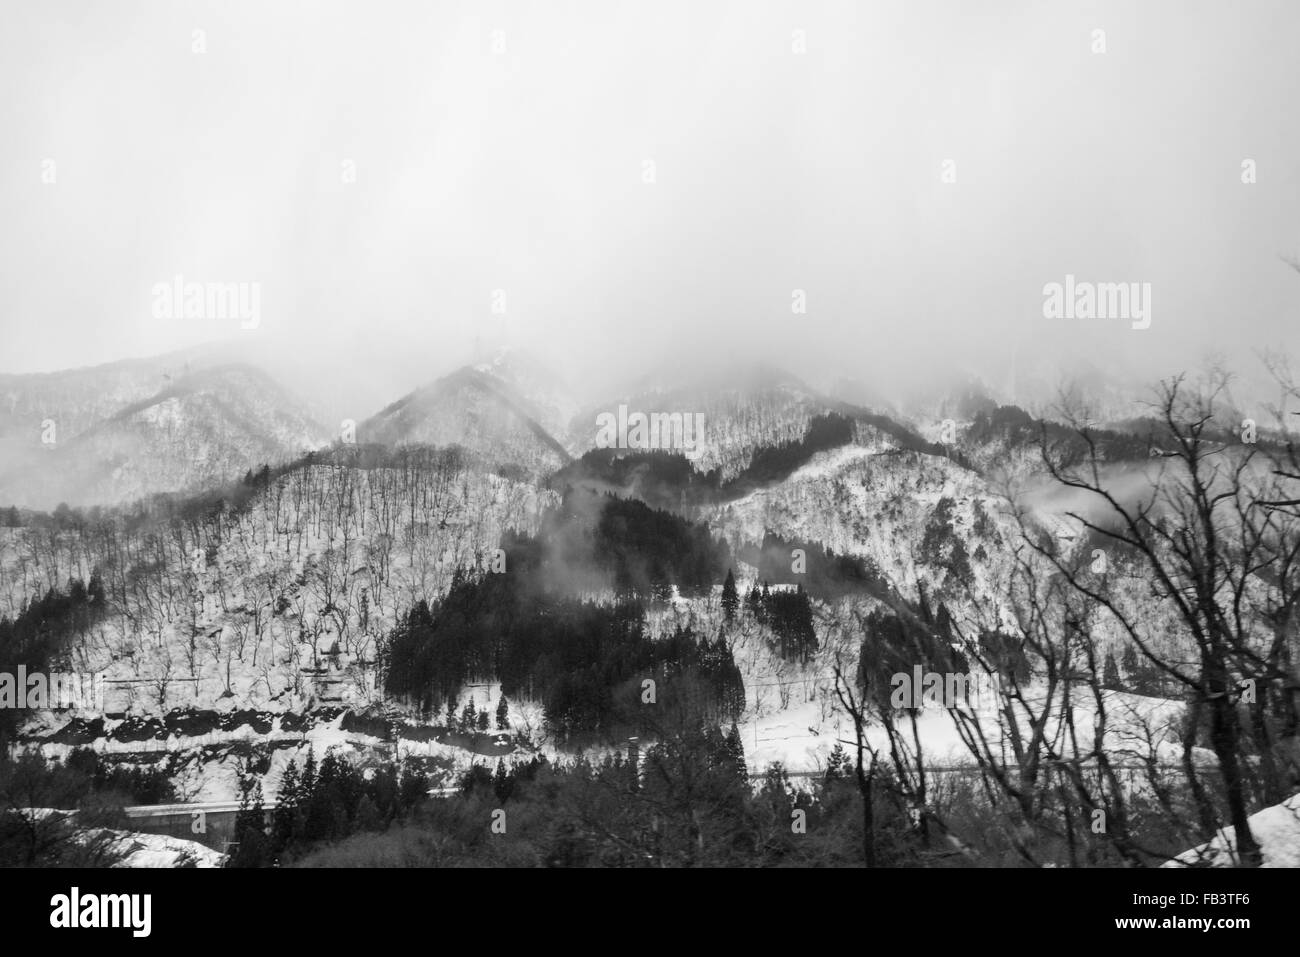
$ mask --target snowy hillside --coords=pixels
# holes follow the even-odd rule
[[[460,446],[494,464],[515,466],[536,479],[567,462],[567,453],[542,422],[556,420],[556,409],[538,407],[491,371],[465,368],[393,403],[358,427],[357,441],[394,447],[411,445]]]
[[[1029,418],[1014,409],[993,422],[979,395],[962,399],[956,424],[924,414],[908,422],[822,395],[770,367],[684,386],[669,379],[600,406],[704,414],[702,455],[611,448],[591,454],[591,431],[564,388],[522,360],[500,355],[402,397],[332,443],[263,374],[238,365],[204,369],[123,408],[56,447],[19,477],[49,501],[134,501],[123,507],[10,512],[0,534],[0,625],[47,651],[46,668],[101,675],[107,691],[102,706],[27,711],[15,729],[19,748],[58,765],[96,763],[95,774],[177,802],[226,802],[292,792],[298,771],[318,760],[342,761],[366,782],[399,772],[419,793],[443,794],[495,766],[497,779],[595,763],[619,768],[632,726],[653,751],[674,734],[653,711],[632,720],[648,679],[676,709],[696,706],[755,780],[777,769],[811,790],[845,763],[843,746],[858,732],[843,695],[875,694],[861,740],[866,751],[888,756],[909,802],[961,791],[1001,759],[1017,771],[1038,761],[1093,776],[1100,754],[1121,769],[1101,793],[1106,800],[1156,800],[1178,775],[1214,776],[1220,760],[1174,685],[1133,652],[1134,638],[1169,662],[1186,662],[1194,651],[1176,613],[1130,553],[1098,551],[1017,431]],[[1013,694],[991,711],[890,706],[879,683],[925,665],[944,673],[1015,681]],[[1091,567],[1111,608],[1132,626],[1062,596],[1053,561]],[[1148,480],[1145,461],[1107,463],[1114,482]],[[1267,587],[1251,582],[1241,596],[1265,607]]]
[[[178,376],[144,398],[134,398],[79,430],[63,425],[57,403],[46,407],[53,428],[42,443],[42,430],[33,426],[25,443],[0,474],[0,500],[24,507],[51,509],[60,502],[79,505],[115,505],[158,492],[187,492],[237,481],[246,471],[290,460],[324,443],[328,435],[264,374],[248,366],[219,366]]]

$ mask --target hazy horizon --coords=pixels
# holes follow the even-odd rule
[[[201,3],[184,8],[69,3],[14,9],[0,38],[0,77],[23,93],[0,104],[9,147],[0,155],[0,191],[9,224],[0,247],[0,289],[7,307],[1,372],[45,372],[158,354],[215,341],[343,379],[366,395],[426,382],[496,344],[529,349],[576,378],[654,368],[684,354],[770,359],[797,372],[879,377],[891,390],[931,369],[969,370],[991,379],[1048,355],[1149,378],[1218,353],[1236,362],[1265,347],[1296,353],[1300,277],[1280,257],[1300,254],[1300,132],[1288,120],[1300,98],[1300,74],[1271,41],[1300,27],[1294,3],[1245,3],[1226,15],[1209,4],[1094,5],[1087,11],[1005,2],[975,13],[956,3],[666,4],[643,8],[584,5],[427,8],[407,3],[299,7]],[[1151,284],[1149,327],[1114,319],[1045,319],[1043,287],[1072,275],[1082,282]],[[186,283],[258,285],[261,312],[255,329],[230,318],[156,318],[153,289],[180,276]]]

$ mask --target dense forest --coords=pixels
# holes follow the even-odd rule
[[[811,603],[801,584],[793,591],[782,589],[772,590],[766,582],[761,589],[756,585],[745,599],[747,608],[758,622],[771,628],[776,640],[777,650],[784,660],[805,663],[817,649],[818,645],[813,623]]]
[[[548,727],[566,740],[582,733],[604,736],[638,725],[637,706],[648,680],[670,701],[684,687],[701,696],[697,707],[721,720],[733,720],[744,707],[744,688],[726,642],[680,629],[660,639],[648,634],[645,603],[667,600],[673,587],[685,594],[707,594],[727,571],[728,550],[701,526],[633,501],[574,492],[544,520],[538,536],[507,535],[496,562],[481,570],[458,570],[446,595],[432,607],[424,600],[413,606],[394,630],[385,647],[385,688],[433,714],[468,681],[495,677],[508,697],[528,691],[544,703]],[[574,596],[584,587],[614,595],[612,602]]]
[[[236,845],[226,866],[240,868],[271,866],[314,845],[365,832],[383,831],[406,818],[426,797],[428,778],[415,764],[387,761],[367,772],[330,749],[318,763],[310,748],[301,767],[292,759],[281,776],[268,828],[263,781],[265,770],[251,763],[239,769],[240,804],[235,824]]]

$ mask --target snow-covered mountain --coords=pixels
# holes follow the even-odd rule
[[[40,440],[44,420],[53,420],[57,427],[58,438],[69,439],[106,420],[126,406],[154,395],[190,373],[211,364],[202,350],[190,350],[153,357],[123,360],[98,366],[65,370],[50,373],[0,374],[0,450],[12,455]]]
[[[493,466],[514,466],[537,478],[568,462],[568,452],[546,427],[558,420],[557,407],[538,404],[501,376],[506,370],[500,365],[463,368],[399,399],[357,427],[357,442],[390,446],[460,446]]]
[[[148,380],[157,373],[158,365],[132,371],[90,371],[90,384],[72,378],[56,391],[36,389],[35,397],[22,393],[20,382],[13,385],[15,394],[24,395],[13,403],[28,427],[11,441],[5,467],[0,473],[0,500],[26,507],[49,509],[61,502],[77,505],[113,505],[154,493],[191,491],[238,481],[248,470],[287,461],[323,444],[328,436],[267,374],[247,365],[220,365],[187,372],[163,373],[162,387],[140,396]],[[99,382],[113,384],[115,408],[108,412],[93,390]]]
[[[933,633],[979,636],[1014,627],[1019,606],[1014,577],[1019,528],[998,483],[1009,469],[1032,479],[1036,464],[1011,430],[1024,423],[1009,413],[988,424],[995,401],[975,386],[905,417],[824,393],[769,365],[704,376],[673,369],[581,411],[563,382],[518,356],[502,355],[461,369],[399,399],[356,427],[355,440],[329,443],[264,374],[244,366],[219,366],[191,373],[89,425],[18,476],[45,501],[119,501],[161,488],[195,491],[195,499],[102,511],[94,524],[26,514],[20,527],[0,527],[0,617],[16,618],[33,598],[76,579],[101,582],[104,604],[59,654],[63,668],[109,676],[112,697],[99,712],[37,714],[21,731],[26,744],[59,759],[84,746],[131,767],[162,746],[174,755],[172,781],[187,800],[231,801],[248,741],[265,748],[268,788],[307,745],[338,748],[361,762],[393,748],[433,763],[437,784],[451,784],[485,754],[508,756],[516,746],[451,735],[409,699],[385,691],[395,638],[417,609],[438,609],[466,574],[510,580],[504,544],[533,541],[542,579],[593,609],[613,606],[616,582],[566,574],[565,562],[597,533],[608,547],[590,552],[598,572],[642,548],[646,576],[701,570],[653,551],[661,535],[688,554],[714,540],[726,558],[721,569],[704,568],[705,588],[659,587],[645,609],[649,639],[721,635],[745,689],[737,720],[755,740],[751,757],[807,774],[826,766],[833,743],[851,732],[835,695],[836,673],[855,673],[870,616],[895,614]],[[596,416],[619,408],[704,416],[702,452],[692,460],[669,448],[660,459],[625,448],[594,456]],[[806,657],[788,657],[776,624],[747,604],[764,583],[799,594],[816,642]],[[1114,702],[1130,714],[1108,733],[1136,737],[1145,729],[1162,755],[1175,745],[1180,704],[1138,693]],[[509,715],[536,751],[562,759],[567,744],[546,730],[544,697],[511,689]],[[1165,621],[1170,609],[1115,557],[1116,595],[1140,616]],[[935,759],[959,759],[960,741],[945,715],[927,715],[918,732]],[[499,701],[503,678],[488,669],[454,691],[453,711],[486,688]],[[747,605],[732,621],[725,612],[720,578],[731,570]],[[1031,504],[1024,520],[1049,527],[1060,506],[1044,498]],[[1096,628],[1098,652],[1118,658],[1122,635]],[[224,486],[263,463],[286,463],[224,495]],[[1083,547],[1076,534],[1058,532],[1064,549]],[[817,585],[802,564],[817,561]]]

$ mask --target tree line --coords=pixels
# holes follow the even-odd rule
[[[238,769],[240,804],[235,823],[235,847],[227,861],[229,867],[261,867],[289,860],[316,844],[339,839],[358,832],[382,831],[406,816],[425,799],[429,778],[414,762],[383,762],[367,771],[330,748],[318,764],[310,747],[300,770],[295,759],[289,761],[280,778],[269,822],[265,807],[264,775],[249,765]]]

